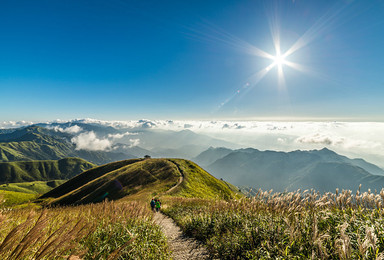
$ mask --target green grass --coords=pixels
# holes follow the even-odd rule
[[[22,204],[30,202],[36,199],[37,195],[35,194],[19,192],[12,191],[0,190],[0,198],[3,202],[4,203],[0,203],[0,207],[13,207]]]
[[[56,187],[66,182],[66,180],[54,180],[50,181],[41,181],[27,182],[17,183],[1,184],[0,186],[0,190],[19,192],[33,194],[42,194],[46,193]]]
[[[169,259],[169,252],[167,249],[168,246],[165,238],[160,228],[149,221],[141,221],[130,219],[122,223],[115,223],[111,225],[99,225],[94,232],[81,241],[81,245],[88,250],[84,258],[87,259],[107,259],[111,253],[122,247],[124,247],[124,251],[121,256],[121,259]],[[124,246],[127,243],[129,245]]]
[[[171,195],[179,197],[195,198],[216,199],[226,199],[239,198],[242,196],[236,187],[232,185],[221,180],[217,179],[204,170],[199,166],[193,162],[188,160],[176,159],[171,159],[170,161],[174,162],[180,169],[184,176],[184,181]]]

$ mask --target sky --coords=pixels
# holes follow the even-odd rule
[[[384,1],[323,0],[319,1],[308,0],[280,1],[238,0],[134,1],[111,0],[107,1],[5,0],[0,2],[0,121],[36,121],[81,118],[95,118],[107,120],[160,119],[193,120],[201,119],[252,120],[301,120],[384,121],[384,109]]]

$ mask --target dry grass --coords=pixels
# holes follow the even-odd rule
[[[138,252],[150,256],[146,259],[167,259],[168,255],[165,239],[159,228],[152,223],[152,215],[146,207],[136,202],[102,202],[104,203],[72,207],[61,207],[45,209],[0,209],[0,259],[48,259],[77,257],[87,259],[130,259]],[[143,229],[147,233],[148,239],[140,234]],[[147,240],[152,239],[152,246]],[[151,251],[149,247],[157,249]]]
[[[379,193],[373,193],[369,191],[364,193],[358,191],[354,194],[348,191],[320,194],[314,191],[300,191],[281,194],[273,194],[272,192],[258,191],[255,197],[228,201],[197,200],[195,199],[169,198],[167,202],[169,206],[164,208],[165,213],[172,217],[183,229],[185,233],[206,243],[212,257],[217,257],[221,259],[242,259],[257,258],[270,259],[330,259],[382,259],[384,251],[384,189]]]

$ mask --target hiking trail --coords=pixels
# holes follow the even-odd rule
[[[181,230],[175,223],[172,219],[159,212],[154,214],[154,222],[162,228],[164,233],[168,240],[168,244],[172,252],[172,256],[174,260],[181,260],[208,259],[208,253],[206,249],[198,243],[195,239],[189,238],[184,236]]]
[[[172,256],[174,260],[181,260],[208,259],[208,254],[207,250],[194,239],[190,238],[184,236],[181,230],[172,219],[160,212],[154,213],[154,222],[161,227],[164,233],[168,240],[168,244],[172,252]],[[170,160],[177,168],[180,174],[180,177],[178,183],[167,191],[165,193],[166,195],[178,187],[184,180],[184,175],[178,164],[174,161]]]
[[[180,177],[178,183],[174,186],[165,192],[165,194],[168,194],[169,193],[178,187],[184,180],[184,175],[178,164],[172,161],[173,160],[168,160],[172,163],[177,167],[179,174],[180,172]]]

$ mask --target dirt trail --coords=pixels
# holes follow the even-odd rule
[[[208,254],[206,250],[203,246],[199,245],[197,241],[191,238],[186,238],[188,237],[183,236],[181,229],[176,225],[174,221],[170,218],[161,213],[154,213],[154,219],[155,223],[162,227],[164,233],[168,239],[168,244],[173,253],[173,260],[181,260],[204,259],[208,259]]]
[[[170,160],[168,160],[176,166],[180,174],[180,177],[178,183],[174,186],[165,192],[165,194],[167,194],[174,190],[176,188],[182,183],[184,179],[184,175],[178,164]]]
[[[168,240],[168,244],[173,253],[173,260],[179,260],[208,259],[208,254],[205,248],[199,244],[195,239],[184,237],[181,230],[172,219],[163,214],[159,212],[154,214],[154,222],[162,228],[164,233]],[[178,183],[167,191],[166,190],[165,194],[169,193],[179,186],[184,180],[184,175],[178,164],[170,160],[177,168],[180,174],[180,177]]]

